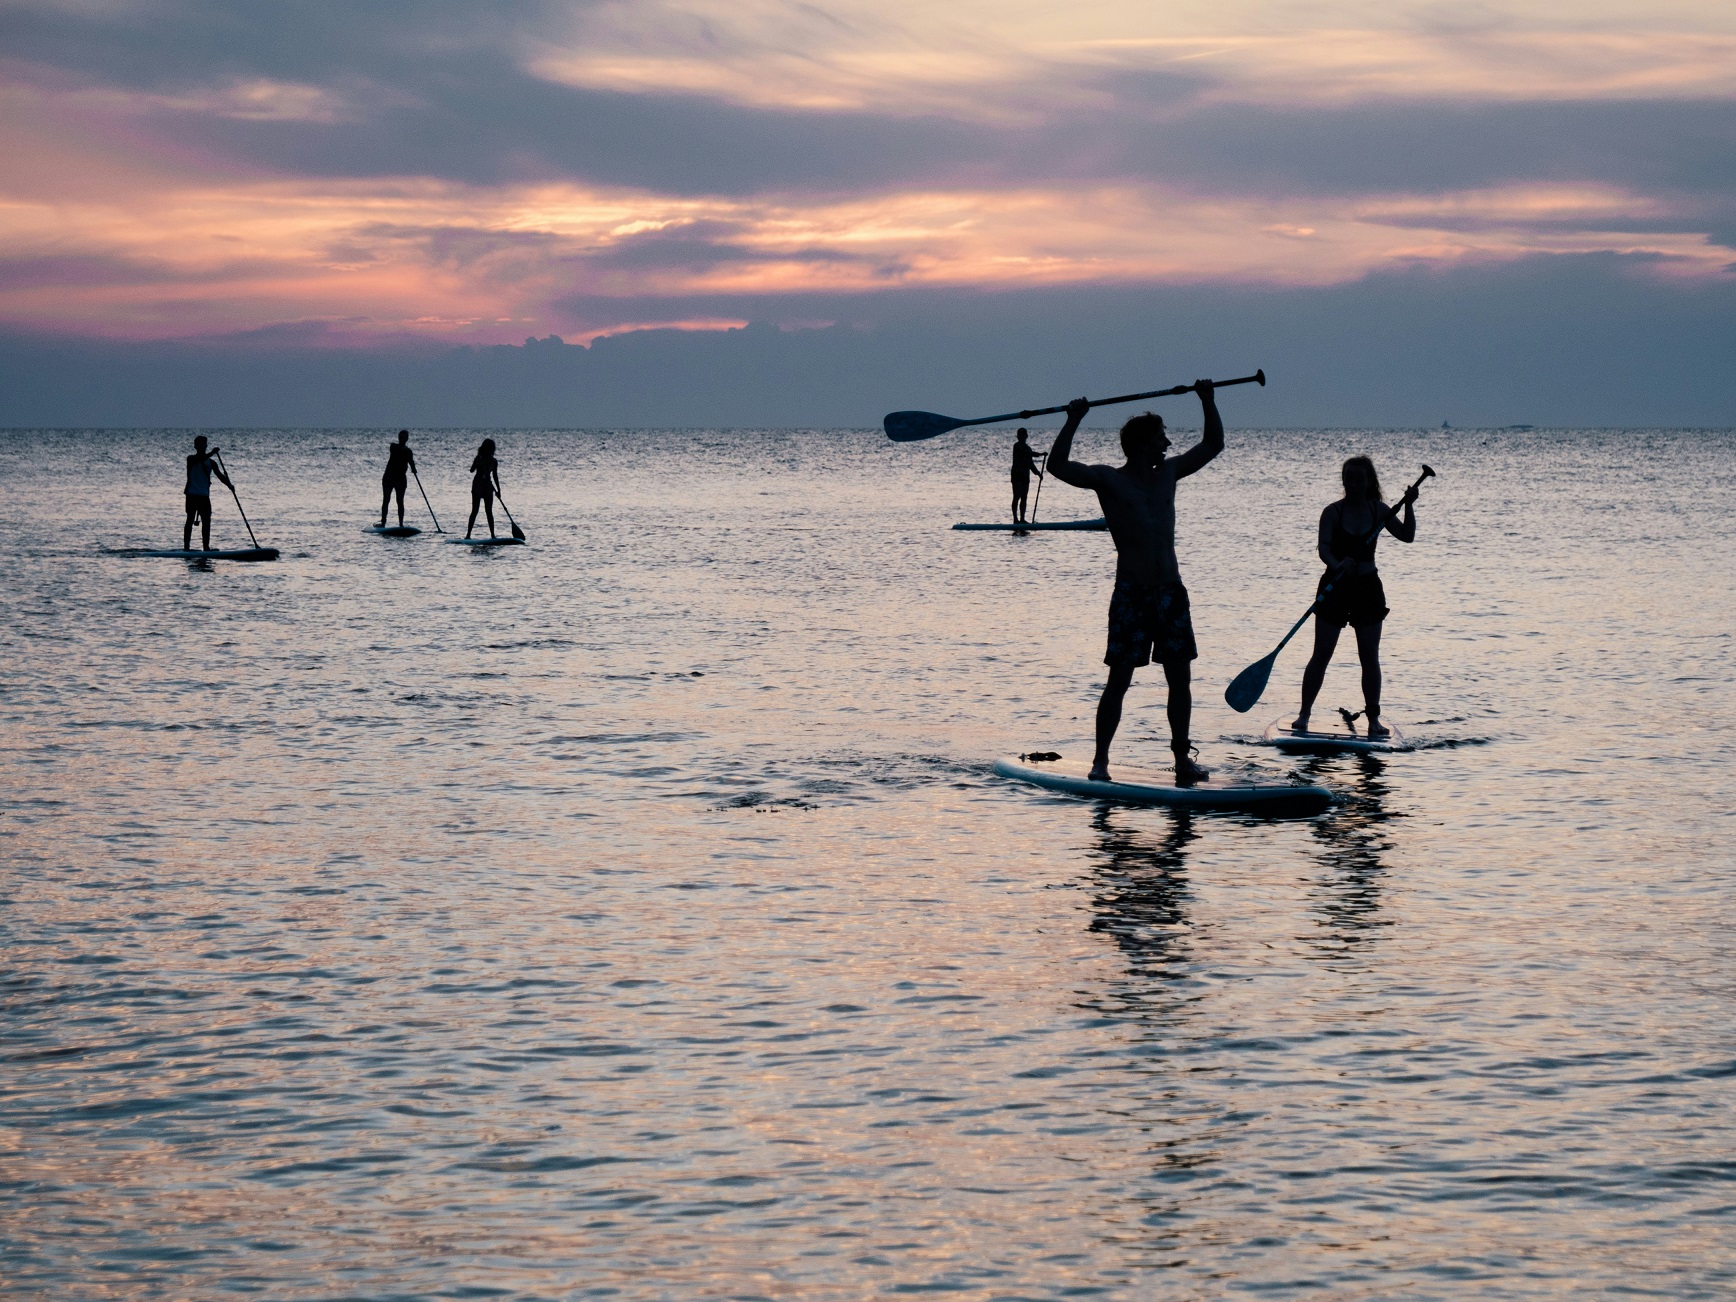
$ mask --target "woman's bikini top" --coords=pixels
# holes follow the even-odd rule
[[[1342,559],[1352,559],[1359,562],[1372,562],[1375,557],[1375,549],[1379,536],[1377,532],[1371,539],[1367,533],[1353,533],[1345,529],[1342,523],[1345,507],[1340,502],[1338,513],[1335,517],[1328,544],[1332,553]],[[1372,504],[1383,528],[1390,511],[1383,503]]]

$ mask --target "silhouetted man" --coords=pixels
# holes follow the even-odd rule
[[[1013,518],[1015,523],[1026,523],[1026,502],[1033,470],[1040,476],[1043,472],[1037,465],[1037,457],[1028,443],[1028,431],[1021,427],[1017,432],[1011,469]]]
[[[216,460],[221,449],[212,447],[207,452],[207,438],[201,435],[194,439],[194,452],[186,457],[187,473],[185,489],[186,516],[184,526],[183,550],[191,550],[191,532],[196,519],[202,523],[202,550],[211,551],[210,540],[212,508],[210,497],[210,479],[213,474],[227,486],[231,483]]]
[[[1106,664],[1110,670],[1097,711],[1095,752],[1090,778],[1109,781],[1108,756],[1134,669],[1156,660],[1162,664],[1168,684],[1168,718],[1178,786],[1192,786],[1210,775],[1190,758],[1191,689],[1190,662],[1197,656],[1187,591],[1181,582],[1174,547],[1174,498],[1176,481],[1201,469],[1223,450],[1224,434],[1211,380],[1200,380],[1193,386],[1203,404],[1203,440],[1181,456],[1165,458],[1170,443],[1161,417],[1151,412],[1131,418],[1119,434],[1127,462],[1122,466],[1088,465],[1071,460],[1071,442],[1090,404],[1083,397],[1067,405],[1067,421],[1050,449],[1048,468],[1060,481],[1095,491],[1117,550],[1116,582],[1110,606]]]
[[[388,506],[394,493],[396,494],[398,523],[401,528],[404,524],[405,507],[404,502],[408,474],[415,469],[414,454],[408,446],[409,431],[400,429],[396,443],[389,445],[388,460],[382,479],[382,501],[379,524],[382,529],[386,526]]]

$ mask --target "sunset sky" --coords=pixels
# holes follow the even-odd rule
[[[263,4],[253,0],[0,0],[5,149],[0,326],[14,336],[143,340],[205,338],[293,326],[341,347],[395,340],[502,343],[554,333],[574,342],[644,326],[822,325],[918,293],[1192,286],[1290,289],[1341,286],[1404,269],[1498,268],[1543,258],[1619,258],[1631,277],[1686,293],[1730,284],[1736,247],[1736,7],[1726,3],[1356,3],[907,0],[348,1]]]

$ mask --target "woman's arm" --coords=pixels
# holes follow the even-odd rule
[[[1335,569],[1342,563],[1332,550],[1330,543],[1339,503],[1331,503],[1323,510],[1319,522],[1317,551],[1320,559],[1330,569]]]
[[[1416,534],[1416,523],[1414,513],[1415,493],[1408,491],[1401,502],[1402,519],[1398,510],[1389,509],[1385,526],[1388,532],[1401,542],[1408,543],[1413,542]]]

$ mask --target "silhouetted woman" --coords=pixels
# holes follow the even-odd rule
[[[493,439],[484,439],[470,467],[473,474],[472,487],[472,502],[467,529],[466,538],[471,538],[479,508],[485,509],[490,537],[496,536],[492,504],[498,488],[498,463],[495,456],[495,445]]]
[[[1391,731],[1380,723],[1381,676],[1379,650],[1382,622],[1389,612],[1374,557],[1380,529],[1407,544],[1415,539],[1414,488],[1401,501],[1402,513],[1383,502],[1376,470],[1367,456],[1355,456],[1344,462],[1341,473],[1345,496],[1325,508],[1320,518],[1318,552],[1327,569],[1320,579],[1317,591],[1332,585],[1315,610],[1315,650],[1304,671],[1300,713],[1292,725],[1292,731],[1307,731],[1309,717],[1343,627],[1348,623],[1354,630],[1361,664],[1368,737],[1384,737]]]

